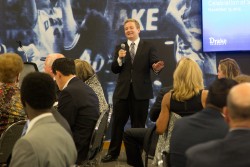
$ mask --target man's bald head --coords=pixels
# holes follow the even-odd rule
[[[51,53],[53,54],[49,54],[46,58],[44,66],[44,72],[47,73],[52,77],[54,76],[51,67],[52,69],[52,65],[55,60],[59,58],[64,58],[65,56],[59,53]]]
[[[233,87],[230,91],[227,100],[227,105],[229,112],[230,113],[228,113],[232,120],[250,120],[250,83],[243,83]]]

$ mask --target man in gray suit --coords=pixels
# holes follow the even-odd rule
[[[242,83],[232,88],[229,93],[227,100],[227,107],[224,107],[223,111],[225,116],[225,119],[230,126],[230,130],[224,139],[216,140],[201,144],[190,148],[186,153],[188,159],[187,164],[188,167],[220,167],[224,166],[231,167],[245,167],[250,166],[250,159],[248,158],[248,154],[250,151],[250,97],[250,83]]]
[[[15,167],[25,167],[30,166],[35,167],[41,167],[45,166],[48,167],[53,166],[68,167],[75,164],[77,156],[76,148],[73,140],[70,134],[56,121],[51,112],[51,108],[56,99],[54,81],[48,74],[36,72],[28,74],[24,79],[21,88],[21,100],[25,111],[30,121],[28,128],[25,135],[17,141],[14,147],[11,161],[10,166]]]

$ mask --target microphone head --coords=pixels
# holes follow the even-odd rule
[[[123,49],[125,49],[125,44],[123,42],[121,45],[122,50]]]

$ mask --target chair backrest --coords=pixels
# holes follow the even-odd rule
[[[159,136],[156,131],[156,126],[155,124],[152,128],[148,128],[144,138],[143,147],[143,148],[145,152],[145,167],[149,166],[148,165],[148,159],[153,159],[153,158],[155,154],[155,150],[158,140]]]
[[[111,104],[109,104],[109,111],[108,115],[107,128],[109,127],[111,121],[113,110],[113,105]]]
[[[27,121],[23,120],[14,123],[7,128],[2,134],[0,138],[0,163],[6,163],[8,159],[12,152],[12,150],[16,142],[21,136],[24,126],[26,122]]]
[[[165,151],[163,151],[162,154],[162,158],[163,162],[162,167],[170,167],[169,153]]]
[[[91,159],[95,158],[95,156],[101,151],[103,144],[103,140],[104,142],[105,135],[107,128],[109,116],[110,109],[108,107],[108,109],[102,112],[97,122],[93,132],[92,135],[90,143],[88,155],[87,160],[91,160]]]
[[[36,64],[32,62],[24,62],[24,66],[23,69],[20,74],[19,81],[19,86],[20,88],[24,77],[28,74],[32,72],[34,72],[38,71],[38,68]]]

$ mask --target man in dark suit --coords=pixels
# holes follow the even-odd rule
[[[111,133],[111,141],[108,153],[102,160],[102,162],[108,162],[116,160],[119,155],[123,135],[124,127],[130,116],[132,128],[144,128],[148,112],[149,99],[153,97],[152,84],[150,76],[150,71],[152,68],[156,74],[164,67],[164,62],[159,60],[156,54],[156,50],[151,44],[146,41],[140,39],[139,35],[140,31],[140,26],[137,20],[131,19],[127,19],[124,24],[124,30],[127,41],[120,45],[116,47],[114,59],[111,66],[112,73],[119,74],[116,87],[113,96],[113,102],[114,106],[113,113],[113,123]]]
[[[236,86],[231,89],[227,98],[227,107],[224,107],[223,112],[225,116],[225,119],[230,126],[230,130],[224,139],[215,140],[195,146],[187,150],[186,154],[187,156],[187,167],[220,167],[224,166],[231,167],[246,167],[250,166],[250,160],[248,157],[250,150],[250,88],[250,83],[243,83]]]
[[[237,82],[233,80],[229,79],[218,79],[220,80],[215,80],[209,88],[209,91],[206,103],[206,108],[199,112],[191,116],[184,117],[177,121],[174,127],[170,141],[170,167],[181,167],[185,166],[186,162],[185,151],[189,148],[197,144],[215,139],[223,138],[228,131],[228,126],[224,120],[222,110],[223,107],[226,106],[226,101],[227,95],[229,91],[233,86],[237,84]]]
[[[79,165],[86,159],[88,151],[90,141],[92,133],[94,129],[96,122],[99,117],[99,104],[98,99],[94,91],[81,80],[75,77],[75,64],[73,60],[66,58],[60,58],[55,60],[52,66],[52,70],[55,76],[56,81],[58,86],[61,91],[58,101],[58,110],[64,117],[68,122],[71,128],[72,133],[75,144],[78,152],[77,164]]]

